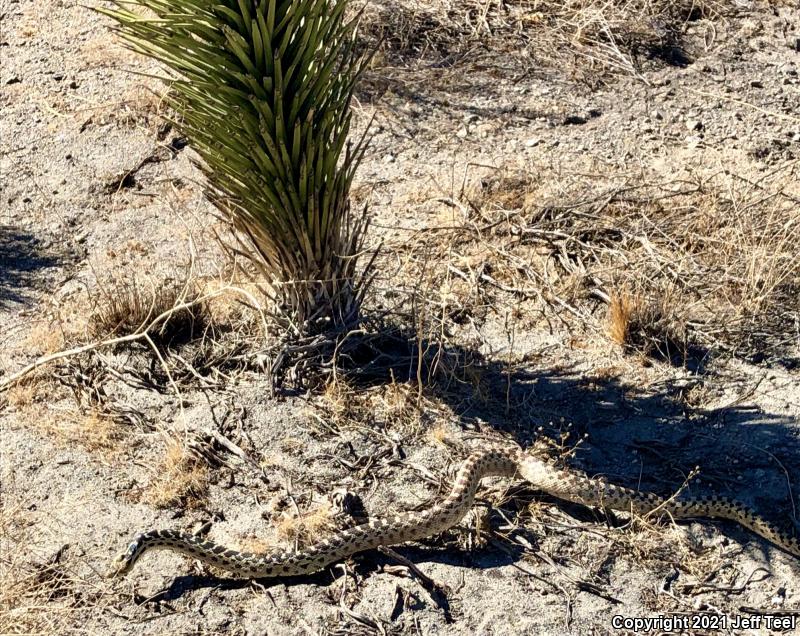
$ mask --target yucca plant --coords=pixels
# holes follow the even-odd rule
[[[161,62],[173,71],[168,99],[176,114],[174,123],[186,136],[203,161],[212,201],[244,238],[245,254],[269,280],[287,322],[298,335],[351,325],[357,318],[367,278],[356,269],[366,227],[366,213],[351,214],[348,191],[366,146],[364,137],[355,145],[347,141],[351,123],[350,100],[366,59],[355,48],[356,19],[346,18],[347,0],[117,0],[114,9],[101,11],[115,20],[119,34],[131,49]]]

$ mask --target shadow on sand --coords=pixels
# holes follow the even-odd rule
[[[31,299],[33,291],[46,289],[47,284],[47,270],[65,265],[66,257],[50,247],[46,247],[40,239],[14,226],[0,225],[0,310],[5,309],[14,304],[23,304]]]

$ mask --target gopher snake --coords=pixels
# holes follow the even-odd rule
[[[795,556],[800,557],[800,540],[775,526],[739,502],[720,496],[662,498],[656,495],[618,486],[574,472],[568,472],[526,453],[519,448],[486,447],[473,452],[461,465],[451,492],[446,499],[425,510],[375,519],[335,533],[300,551],[277,550],[262,555],[237,551],[183,532],[171,530],[153,530],[139,535],[115,561],[111,576],[125,575],[146,550],[158,548],[180,552],[241,577],[254,578],[304,575],[314,573],[337,561],[366,550],[413,541],[439,533],[455,525],[471,508],[479,483],[484,477],[520,475],[536,488],[558,498],[589,506],[598,506],[642,515],[659,509],[675,518],[698,517],[716,518],[735,521]]]

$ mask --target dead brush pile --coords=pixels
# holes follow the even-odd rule
[[[167,315],[157,328],[151,330],[151,338],[158,343],[168,344],[175,341],[184,342],[192,339],[196,333],[202,332],[206,325],[205,307],[201,304],[191,305],[199,296],[187,280],[179,281],[137,277],[131,273],[114,278],[102,284],[98,281],[99,291],[96,306],[90,317],[89,324],[91,337],[98,339],[138,333],[149,327],[150,323],[162,315]],[[181,304],[190,304],[184,309],[172,310]]]
[[[511,172],[486,179],[455,201],[460,211],[445,210],[454,220],[438,230],[418,234],[418,242],[410,242],[401,276],[421,282],[417,286],[431,310],[433,330],[443,333],[459,324],[482,321],[490,313],[513,316],[526,328],[537,321],[603,333],[626,348],[681,365],[712,352],[757,362],[767,359],[791,368],[800,363],[800,217],[797,212],[796,166],[789,166],[756,183],[725,172],[660,183],[645,175],[548,175],[545,169],[537,173]],[[441,206],[440,200],[432,199],[430,205]]]
[[[372,67],[382,67],[417,60],[442,66],[458,65],[462,59],[481,66],[492,58],[505,68],[511,62],[528,67],[544,63],[562,68],[566,64],[577,78],[587,80],[608,73],[636,74],[651,61],[681,66],[691,62],[691,55],[686,49],[685,37],[691,23],[716,22],[742,9],[732,0],[615,0],[608,2],[593,0],[463,0],[458,2],[400,0],[369,3],[360,30],[367,43],[383,42]],[[705,39],[714,35],[715,29],[709,27],[699,29]]]

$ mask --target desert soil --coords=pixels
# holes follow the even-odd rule
[[[354,185],[353,201],[370,206],[369,247],[383,246],[368,310],[391,307],[423,344],[445,344],[454,363],[442,372],[409,373],[361,384],[343,374],[318,388],[273,394],[258,361],[267,346],[249,307],[222,297],[209,301],[224,358],[195,376],[179,361],[202,359],[190,342],[164,351],[172,379],[147,345],[105,346],[46,365],[1,392],[0,629],[3,633],[158,634],[603,634],[635,632],[612,628],[612,617],[784,614],[800,621],[800,561],[733,523],[634,519],[564,504],[510,480],[493,480],[479,493],[479,514],[445,535],[396,549],[442,587],[437,593],[390,555],[369,552],[303,580],[239,581],[167,551],[148,554],[124,580],[103,578],[112,559],[136,533],[152,528],[197,529],[211,521],[210,538],[249,550],[306,540],[333,489],[358,492],[371,515],[420,506],[446,489],[454,456],[430,436],[435,429],[461,440],[475,434],[501,436],[525,445],[545,437],[568,465],[625,485],[671,494],[699,467],[689,491],[733,495],[800,534],[800,281],[795,270],[781,273],[779,309],[795,323],[752,320],[749,340],[725,340],[723,323],[678,363],[615,343],[608,326],[613,281],[634,285],[648,278],[620,242],[611,261],[582,262],[562,243],[521,244],[548,214],[594,214],[613,230],[615,217],[585,200],[644,183],[668,192],[702,183],[703,196],[668,208],[677,216],[705,202],[743,198],[730,223],[771,206],[790,205],[782,244],[760,236],[740,238],[757,255],[796,250],[800,224],[800,12],[789,3],[748,4],[723,15],[690,15],[681,26],[681,46],[664,55],[597,59],[574,54],[544,39],[510,51],[502,28],[528,11],[532,30],[540,16],[527,3],[431,3],[427,8],[405,1],[372,3],[363,37],[388,36],[356,95],[354,135],[371,125],[375,136]],[[145,294],[174,280],[221,288],[231,268],[213,236],[225,230],[208,203],[191,148],[165,122],[157,65],[126,51],[109,31],[109,20],[70,0],[0,0],[2,115],[0,123],[0,383],[38,357],[104,338],[95,325],[118,280],[136,277]],[[663,209],[630,203],[645,239],[658,243]],[[703,277],[714,290],[753,272],[731,260],[723,278]],[[680,283],[683,264],[664,262],[664,276]],[[778,633],[763,626],[750,631],[698,629],[689,633]],[[586,233],[572,247],[592,251],[596,237]],[[677,295],[675,309],[700,306]],[[731,236],[719,247],[741,252]]]

